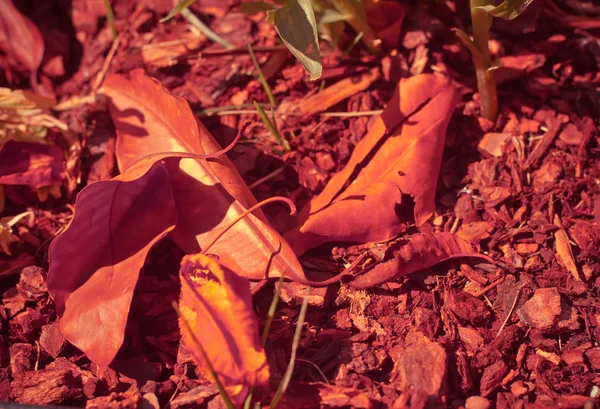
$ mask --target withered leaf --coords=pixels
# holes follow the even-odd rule
[[[195,154],[212,154],[221,149],[208,130],[197,121],[186,101],[172,95],[157,81],[145,75],[142,70],[133,70],[128,78],[121,75],[110,76],[105,82],[104,91],[110,98],[109,110],[117,131],[117,159],[120,170],[124,172],[135,162],[147,155],[163,152],[187,152]],[[169,175],[180,221],[171,236],[180,248],[188,254],[197,253],[228,225],[250,207],[256,204],[256,200],[231,162],[226,156],[210,159],[182,159],[178,168]],[[248,278],[256,280],[284,275],[290,278],[305,278],[302,269],[292,250],[276,231],[272,229],[261,211],[257,210],[237,224],[211,247],[211,253],[223,256],[232,256],[237,264],[245,266],[243,272]]]
[[[433,214],[436,185],[444,146],[446,129],[457,100],[457,92],[447,79],[431,74],[421,74],[401,81],[387,107],[355,149],[346,167],[332,178],[321,194],[316,197],[302,210],[297,226],[284,235],[298,255],[325,242],[335,241],[356,242],[371,242],[387,240],[398,234],[406,220],[401,220],[397,214],[397,208],[408,194],[413,197],[414,203],[414,218],[418,226],[422,224]]]
[[[182,287],[182,293],[179,305],[182,318],[187,324],[180,322],[180,328],[185,345],[195,361],[205,372],[207,379],[212,379],[200,348],[204,350],[212,368],[234,401],[240,405],[250,387],[267,384],[269,377],[269,371],[264,350],[260,343],[258,321],[253,309],[249,282],[232,262],[225,260],[216,261],[205,255],[198,254],[185,256],[181,264],[180,276]]]
[[[435,233],[416,234],[399,240],[390,246],[386,253],[386,260],[376,265],[364,274],[356,277],[349,285],[356,288],[369,288],[430,267],[448,259],[462,257],[477,257],[492,261],[488,257],[478,254],[478,248],[470,243],[451,233],[441,232]]]
[[[133,294],[141,268],[151,247],[175,227],[177,215],[168,172],[163,162],[157,162],[149,168],[138,167],[109,181],[93,183],[81,191],[77,199],[75,215],[67,229],[51,243],[49,257],[48,290],[55,303],[57,312],[62,315],[60,327],[66,338],[102,368],[106,368],[113,359],[123,342],[125,328]]]
[[[33,22],[18,11],[11,0],[0,0],[0,33],[0,49],[26,67],[32,73],[32,79],[35,79],[44,54],[44,42],[40,32]]]

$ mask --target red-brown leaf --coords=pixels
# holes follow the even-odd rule
[[[64,155],[60,148],[54,145],[48,145],[36,143],[17,142],[10,140],[4,144],[0,150],[0,184],[13,185],[24,185],[38,188],[51,185],[62,181],[64,174]]]
[[[157,162],[150,167],[141,166],[111,180],[94,183],[82,190],[77,199],[75,216],[65,232],[53,241],[50,248],[50,268],[48,276],[48,290],[55,302],[57,312],[63,315],[59,325],[65,337],[102,368],[108,367],[122,344],[131,301],[141,268],[151,247],[175,227],[177,215],[168,172],[163,162]]]
[[[221,149],[208,130],[197,121],[186,101],[171,94],[156,80],[145,75],[142,70],[134,70],[129,76],[113,75],[105,80],[104,91],[111,99],[109,109],[117,131],[117,157],[120,170],[124,171],[133,163],[149,154],[172,151],[206,154],[214,153]],[[181,159],[179,171],[171,174],[171,182],[179,216],[179,222],[171,237],[185,253],[197,253],[220,232],[256,201],[230,160],[225,156],[212,159]],[[293,251],[277,232],[270,227],[261,211],[259,209],[238,223],[212,246],[210,252],[222,256],[232,257],[237,264],[244,266],[243,275],[254,280],[284,275],[290,278],[304,278],[303,271]]]
[[[12,57],[22,64],[35,76],[44,56],[44,42],[40,32],[33,22],[29,19],[21,14],[14,6],[11,0],[0,0],[0,49],[8,55]]]
[[[387,107],[355,149],[346,167],[332,178],[321,194],[316,197],[302,210],[298,225],[284,235],[298,255],[309,249],[329,241],[370,242],[387,240],[398,234],[406,220],[401,220],[396,213],[397,207],[403,199],[402,195],[411,195],[414,201],[414,218],[418,226],[424,223],[434,211],[435,190],[444,146],[446,129],[457,100],[457,92],[447,79],[431,74],[425,74],[402,80]]]
[[[258,321],[254,312],[249,282],[232,262],[222,260],[218,262],[207,256],[199,254],[184,257],[181,265],[180,276],[182,287],[182,294],[179,307],[183,318],[187,324],[180,322],[180,328],[185,345],[196,363],[203,371],[207,379],[212,379],[196,339],[200,344],[220,381],[229,393],[236,405],[240,407],[249,387],[268,384],[269,376],[269,369],[267,365],[265,353],[260,343]],[[187,326],[195,333],[195,341]]]
[[[400,240],[392,245],[388,251],[390,259],[377,265],[362,275],[356,277],[349,285],[359,289],[369,288],[433,266],[448,259],[462,257],[479,257],[491,262],[488,257],[478,254],[478,248],[453,234],[445,232],[418,234]]]

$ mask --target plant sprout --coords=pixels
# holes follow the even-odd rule
[[[491,60],[490,54],[488,46],[489,32],[492,22],[493,17],[499,17],[507,20],[511,20],[520,15],[533,0],[506,0],[498,6],[494,6],[494,0],[470,0],[470,5],[472,22],[473,40],[461,30],[454,29],[457,35],[468,48],[471,52],[476,72],[477,84],[481,102],[481,110],[482,116],[491,121],[495,121],[498,113],[498,103],[496,85],[493,71],[495,67]]]

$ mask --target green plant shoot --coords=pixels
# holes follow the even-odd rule
[[[454,30],[459,38],[467,47],[471,52],[476,72],[477,84],[481,102],[481,113],[483,117],[491,121],[495,121],[498,113],[498,102],[496,84],[493,71],[493,67],[488,46],[489,32],[492,22],[493,17],[499,17],[505,19],[510,20],[520,15],[533,0],[506,0],[498,6],[494,6],[494,0],[470,0],[470,5],[472,22],[473,40],[461,30],[455,28]]]

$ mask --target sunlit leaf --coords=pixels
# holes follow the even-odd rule
[[[316,19],[311,5],[310,0],[290,0],[286,5],[276,10],[273,10],[268,13],[272,18],[278,32],[284,43],[292,53],[300,62],[309,74],[311,80],[319,78],[322,73],[322,67],[318,40]]]
[[[534,1],[532,0],[504,0],[500,5],[496,6],[491,5],[481,6],[476,7],[473,9],[484,11],[495,17],[499,17],[507,20],[511,20],[515,18],[524,12],[529,5]]]
[[[424,224],[435,210],[435,198],[438,175],[441,164],[447,127],[458,99],[456,88],[445,77],[429,74],[423,74],[402,80],[381,116],[374,121],[369,131],[355,148],[346,167],[333,176],[323,191],[310,202],[300,213],[298,225],[284,235],[298,255],[325,242],[339,241],[364,243],[389,240],[402,231],[408,223]],[[404,208],[403,216],[399,217],[399,208]]]
[[[180,325],[182,336],[186,346],[196,363],[205,373],[209,379],[208,368],[205,358],[209,359],[210,365],[234,402],[239,406],[251,386],[266,385],[269,379],[269,372],[264,351],[260,343],[258,321],[253,309],[249,281],[238,274],[239,267],[228,261],[216,261],[207,256],[199,254],[183,257],[180,273],[182,292],[179,309],[183,318],[190,325]],[[190,328],[201,345],[201,351],[196,347]]]

